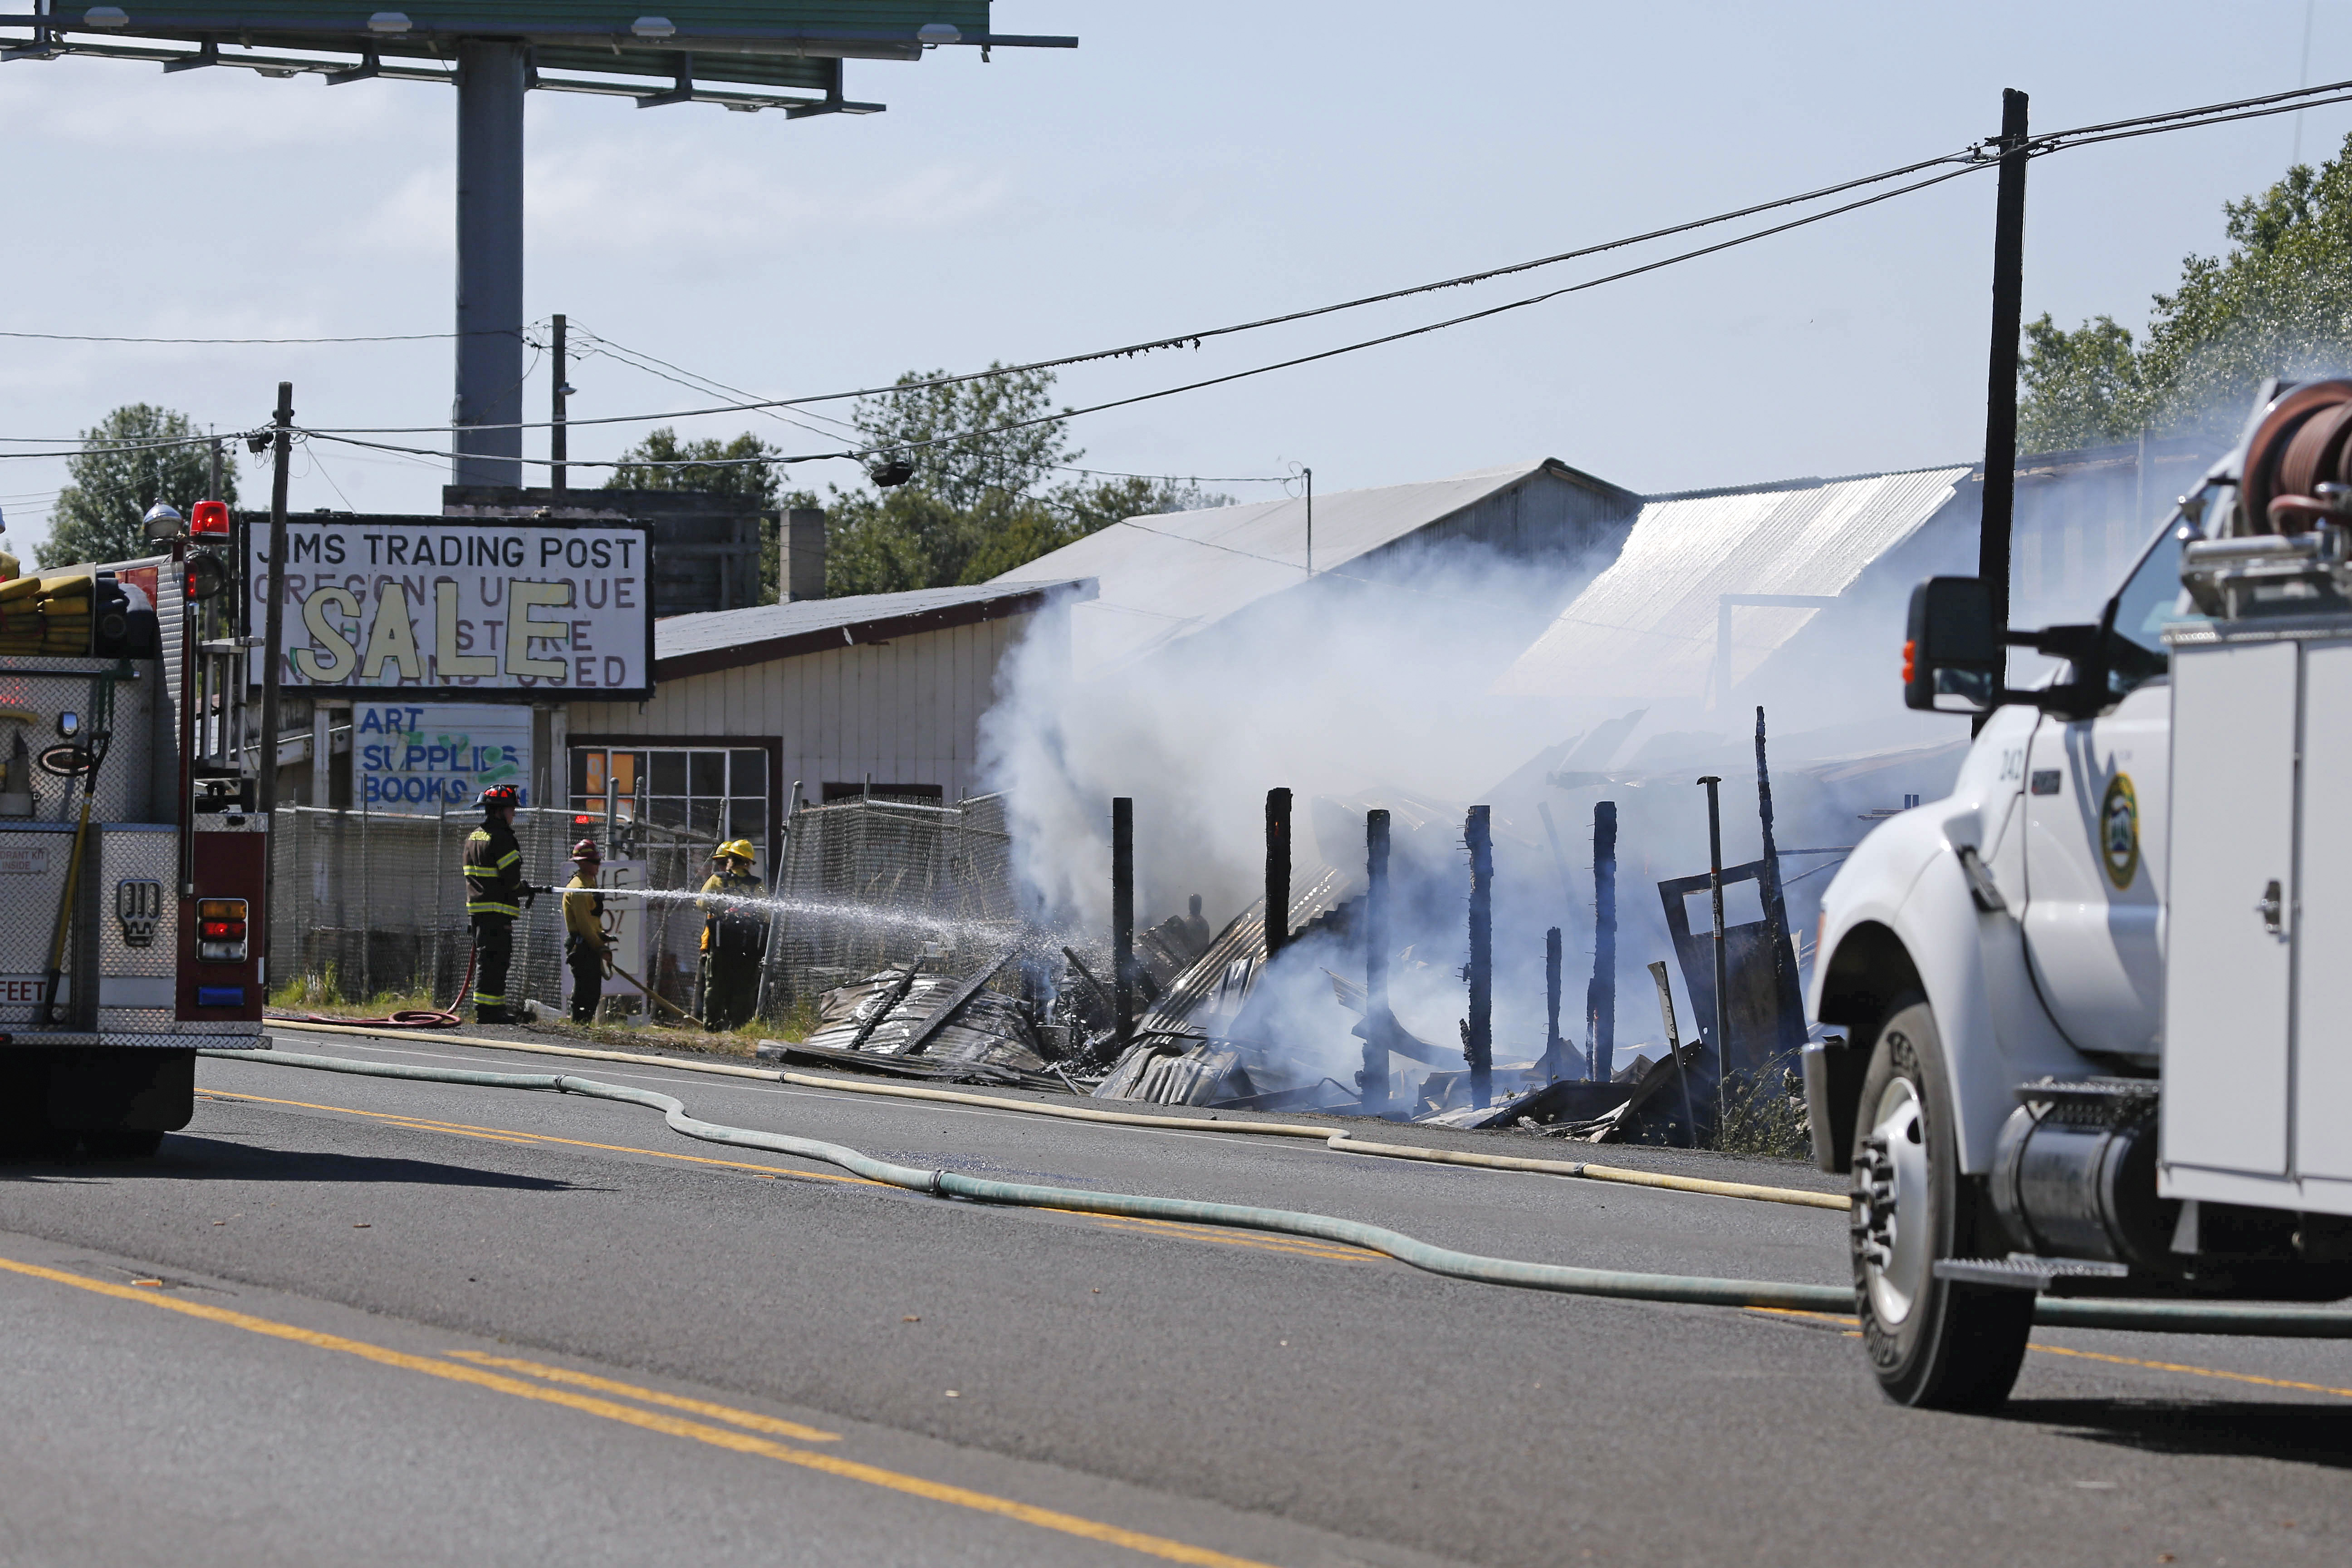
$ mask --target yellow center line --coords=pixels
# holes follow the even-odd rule
[[[550,1381],[630,1397],[643,1402],[687,1411],[771,1435],[811,1442],[838,1441],[840,1435],[730,1406],[678,1395],[592,1374],[518,1358],[502,1357],[478,1351],[457,1350],[446,1353],[479,1365],[499,1367]]]
[[[248,1101],[357,1116],[416,1130],[438,1131],[499,1142],[524,1142],[630,1153],[664,1160],[743,1170],[769,1176],[781,1176],[856,1184],[887,1185],[866,1179],[843,1174],[768,1166],[752,1163],[656,1151],[505,1129],[488,1128],[414,1116],[246,1094],[232,1094],[205,1090],[201,1097],[224,1103]]]
[[[1178,1238],[1251,1247],[1298,1255],[1341,1260],[1386,1260],[1383,1255],[1335,1243],[1324,1243],[1312,1238],[1287,1238],[1277,1236],[1262,1236],[1134,1216],[1119,1216],[1097,1220],[1101,1227],[1126,1230],[1139,1234],[1171,1235]]]
[[[2028,1351],[2181,1374],[2244,1383],[2253,1385],[2320,1394],[2352,1399],[2352,1389],[2172,1363],[2159,1362],[2039,1342],[2028,1342]],[[1800,1310],[1755,1307],[1747,1310],[1783,1317],[1806,1319],[1843,1324],[1858,1323],[1855,1317]],[[1858,1329],[1847,1329],[1847,1337],[1860,1337]]]
[[[2352,1389],[2285,1380],[2184,1364],[2158,1362],[2034,1342],[2027,1347],[2036,1352],[2189,1375],[2244,1383],[2267,1387],[2323,1394],[2352,1399]]]
[[[1389,1261],[1385,1254],[1310,1237],[1294,1237],[1277,1233],[1239,1233],[1222,1227],[1129,1215],[1103,1217],[1089,1212],[1040,1205],[1042,1211],[1093,1219],[1100,1228],[1120,1229],[1138,1234],[1173,1234],[1181,1238],[1254,1247],[1297,1255],[1340,1260]]]
[[[564,1389],[544,1387],[480,1368],[441,1361],[199,1302],[190,1301],[0,1257],[0,1270],[158,1308],[278,1340],[345,1353],[373,1363],[587,1414],[656,1433],[677,1436],[998,1517],[1201,1568],[1269,1568],[1265,1564],[1187,1543],[807,1449],[793,1447],[756,1436],[669,1416]]]

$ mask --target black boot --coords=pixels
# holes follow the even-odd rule
[[[502,1005],[477,1005],[477,1025],[504,1025],[510,1022],[508,1009]]]

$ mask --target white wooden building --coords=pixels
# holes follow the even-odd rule
[[[573,702],[551,749],[563,760],[572,810],[602,816],[609,787],[629,815],[711,838],[751,838],[763,868],[795,782],[813,804],[865,792],[949,803],[980,792],[978,732],[1003,660],[1024,638],[1052,637],[1066,658],[1069,605],[1094,596],[1090,579],[978,585],[778,604],[665,618],[655,625],[655,696],[646,702]]]

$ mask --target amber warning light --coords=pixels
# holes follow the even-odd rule
[[[194,503],[190,522],[190,532],[193,537],[226,539],[231,533],[231,516],[226,503],[217,500],[205,500]]]
[[[247,957],[247,900],[234,899],[210,899],[198,901],[198,955],[203,961],[241,963]]]

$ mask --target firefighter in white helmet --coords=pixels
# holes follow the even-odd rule
[[[707,1030],[725,1033],[750,1020],[756,1009],[760,972],[767,937],[766,913],[752,901],[763,898],[764,889],[751,869],[756,852],[750,841],[740,838],[719,845],[712,855],[713,873],[703,885],[702,983],[703,1022]]]

